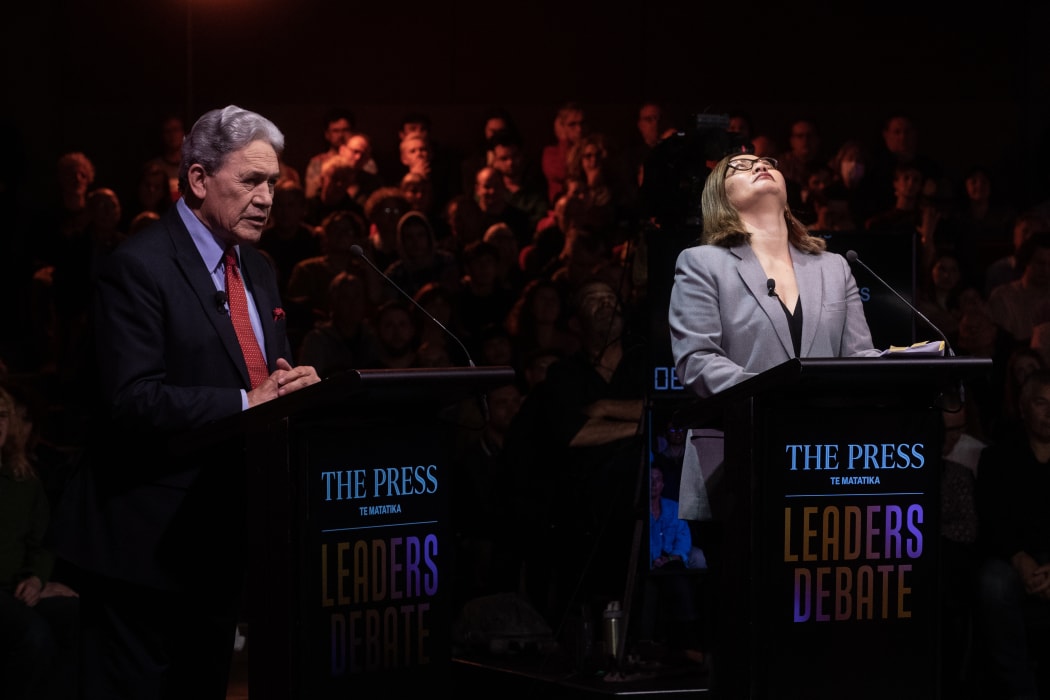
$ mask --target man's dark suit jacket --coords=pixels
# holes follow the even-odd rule
[[[244,490],[243,446],[234,438],[213,448],[184,455],[170,448],[180,434],[241,411],[241,390],[249,387],[248,373],[230,318],[221,307],[212,278],[174,206],[159,221],[126,241],[102,262],[97,280],[93,319],[100,400],[97,425],[82,466],[68,491],[59,525],[59,552],[65,559],[89,571],[125,581],[175,591],[222,583],[237,587],[243,562]],[[278,357],[292,360],[274,269],[258,251],[248,244],[240,246],[241,267],[246,286],[252,292],[265,335],[265,353],[272,372]]]

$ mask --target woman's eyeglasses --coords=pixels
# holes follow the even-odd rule
[[[764,165],[770,169],[778,169],[778,160],[771,157],[760,157],[755,159],[742,158],[731,160],[727,163],[728,167],[738,171],[750,171],[758,164]]]

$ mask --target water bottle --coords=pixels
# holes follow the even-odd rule
[[[606,656],[618,660],[622,641],[623,623],[623,613],[619,601],[609,601],[603,613],[603,649]]]

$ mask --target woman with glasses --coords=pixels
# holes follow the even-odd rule
[[[794,358],[876,356],[857,284],[845,257],[827,251],[824,238],[812,235],[789,208],[786,184],[775,158],[736,152],[717,161],[707,177],[701,197],[703,229],[700,244],[680,251],[677,259],[668,312],[671,347],[678,383],[700,397],[709,397]],[[739,556],[732,539],[723,534],[731,521],[726,519],[739,495],[730,488],[722,434],[716,429],[705,427],[687,432],[681,463],[678,518],[697,522],[707,562],[717,572],[730,557]],[[716,638],[734,635],[733,606],[717,606],[713,623]],[[732,590],[719,585],[715,597],[732,599]]]
[[[878,356],[865,317],[859,290],[848,264],[843,256],[826,251],[824,239],[811,235],[788,208],[785,181],[775,158],[735,152],[717,162],[706,180],[701,199],[703,226],[701,244],[679,252],[669,304],[671,347],[679,383],[701,397],[711,396],[794,357]],[[680,495],[680,517],[694,520],[711,520],[713,499],[701,474],[698,448],[690,434],[683,462]]]
[[[785,181],[775,159],[736,152],[719,161],[707,178],[701,200],[703,223],[702,243],[679,253],[669,307],[671,342],[679,382],[700,396],[710,396],[793,357],[876,356],[857,285],[845,258],[826,251],[824,239],[811,235],[788,208]]]

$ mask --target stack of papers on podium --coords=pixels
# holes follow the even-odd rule
[[[881,356],[914,356],[918,355],[925,356],[944,356],[945,348],[945,343],[942,339],[937,341],[924,341],[916,343],[910,346],[891,346],[887,349],[882,351]]]

